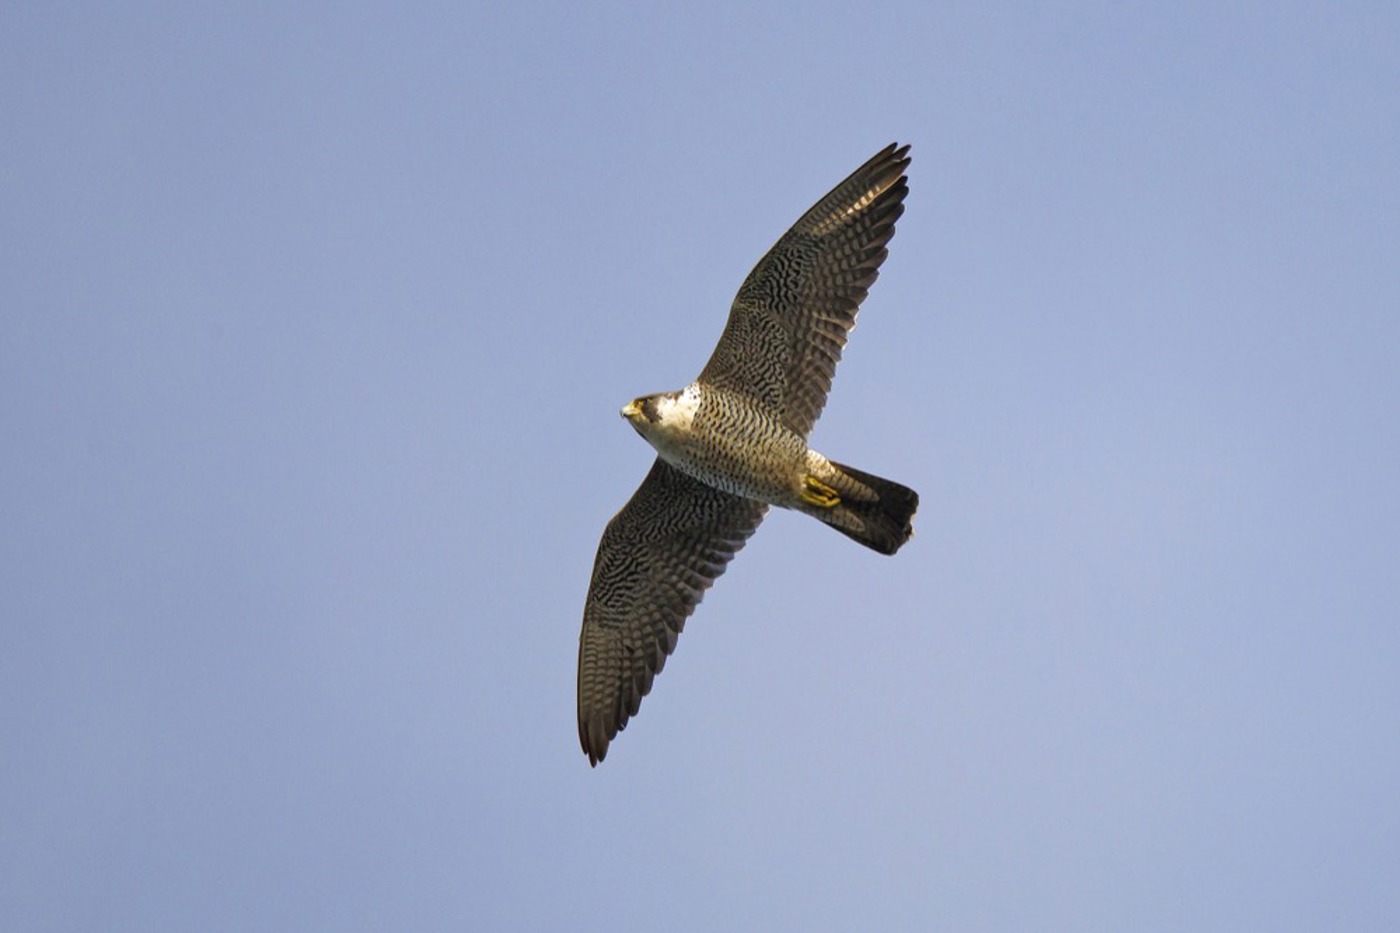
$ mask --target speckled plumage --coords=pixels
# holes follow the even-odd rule
[[[578,719],[580,742],[592,765],[604,759],[610,742],[638,709],[675,645],[685,620],[773,505],[803,511],[880,553],[893,554],[910,537],[918,496],[906,487],[825,459],[807,446],[807,438],[826,401],[835,370],[860,305],[877,276],[907,192],[908,147],[890,146],[878,153],[802,216],[750,273],[739,290],[717,347],[696,381],[682,390],[637,398],[622,413],[657,450],[658,458],[637,492],[607,526],[600,544],[585,607],[579,654]]]

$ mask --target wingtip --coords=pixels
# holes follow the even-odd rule
[[[891,163],[898,162],[905,166],[909,164],[912,158],[910,154],[911,150],[911,144],[901,144],[894,140],[876,155],[876,159],[888,159]]]
[[[581,719],[579,723],[579,737],[582,750],[589,761],[590,767],[596,767],[606,756],[610,738],[600,722],[590,723]]]
[[[852,174],[848,180],[862,179],[879,185],[887,189],[898,189],[907,192],[907,179],[906,172],[912,160],[910,153],[911,146],[907,144],[901,145],[897,142],[892,142],[878,152]]]

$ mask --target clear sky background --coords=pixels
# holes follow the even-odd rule
[[[768,4],[605,4],[186,6],[9,4],[0,19],[0,915],[6,930],[1400,930],[1400,8],[1393,4]],[[742,276],[802,210],[892,140],[914,144],[907,209],[812,440],[818,450],[921,491],[917,538],[886,559],[798,515],[774,513],[701,606],[651,696],[596,771],[579,751],[573,710],[578,624],[598,536],[653,460],[616,410],[634,395],[683,386],[708,357]]]

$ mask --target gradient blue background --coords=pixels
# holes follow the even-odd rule
[[[848,4],[583,4],[245,6],[10,4],[0,20],[0,917],[6,930],[502,929],[1400,930],[1400,8],[1393,4]],[[812,441],[821,451],[920,489],[919,537],[889,560],[793,514],[774,514],[702,605],[643,710],[595,771],[578,750],[573,713],[577,628],[598,535],[653,459],[616,411],[630,397],[687,383],[709,354],[741,277],[808,204],[890,140],[914,143],[909,205]]]

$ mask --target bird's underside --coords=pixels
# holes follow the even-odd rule
[[[770,503],[802,511],[881,553],[892,554],[909,538],[919,497],[906,486],[830,461],[806,447],[806,440],[825,403],[835,370],[860,305],[877,276],[907,192],[908,147],[890,146],[878,153],[804,214],[752,270],[737,294],[720,341],[696,382],[682,391],[638,398],[622,412],[660,454],[635,494],[607,526],[600,543],[584,611],[578,670],[578,725],[582,748],[594,766],[605,757],[611,741],[637,710],[674,647],[685,622],[706,591],[760,523]]]

